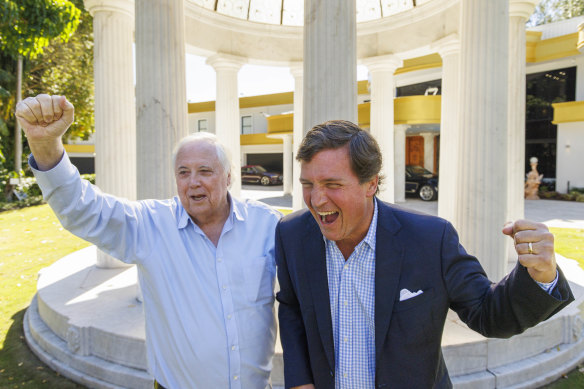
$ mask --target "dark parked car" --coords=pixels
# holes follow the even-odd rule
[[[278,184],[282,184],[283,177],[280,173],[276,173],[267,171],[266,169],[259,165],[246,165],[241,168],[241,173],[242,183],[258,183],[262,185]]]
[[[406,194],[414,194],[419,196],[423,201],[431,201],[437,199],[438,191],[438,176],[420,166],[414,165],[407,165],[406,168],[406,189],[405,187]]]

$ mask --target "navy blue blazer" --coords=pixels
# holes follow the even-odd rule
[[[550,317],[572,301],[573,295],[561,270],[558,283],[551,296],[542,290],[531,278],[525,268],[518,264],[512,272],[497,284],[492,284],[476,258],[468,254],[460,244],[457,234],[451,224],[441,218],[415,213],[378,201],[378,220],[376,240],[375,301],[375,322],[376,388],[448,388],[452,386],[441,351],[441,338],[448,309],[452,308],[469,327],[488,337],[510,337]],[[276,229],[276,260],[280,290],[277,294],[280,335],[283,348],[285,388],[312,383],[319,389],[334,389],[335,360],[324,243],[319,227],[310,212],[304,210],[289,215],[281,220]],[[404,301],[399,301],[399,291],[405,288],[411,291],[423,290],[422,294]]]

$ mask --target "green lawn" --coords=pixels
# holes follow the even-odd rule
[[[36,291],[37,272],[67,254],[85,247],[89,244],[65,231],[47,205],[40,205],[19,210],[0,213],[0,389],[31,388],[83,388],[58,375],[43,364],[30,352],[23,338],[22,322],[25,310]]]
[[[34,388],[84,388],[61,377],[43,364],[29,350],[23,337],[22,322],[25,310],[33,296],[36,288],[36,278],[38,271],[71,252],[87,247],[88,243],[72,235],[63,229],[47,205],[43,205],[0,213],[0,389]],[[579,261],[584,269],[584,229],[552,229],[552,230],[556,238],[556,251],[562,255]],[[561,379],[548,387],[556,389],[584,387],[584,374],[576,370],[566,379]]]

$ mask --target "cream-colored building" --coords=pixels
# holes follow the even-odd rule
[[[557,135],[545,138],[550,147],[556,147],[553,155],[539,155],[536,149],[530,150],[529,144],[541,144],[541,139],[529,136],[529,116],[527,130],[528,135],[525,162],[526,173],[529,168],[528,159],[533,156],[538,157],[547,183],[554,183],[558,192],[566,193],[569,187],[584,187],[584,174],[579,167],[578,157],[584,152],[583,106],[581,102],[584,97],[584,55],[578,51],[578,25],[584,21],[582,17],[526,30],[526,72],[528,80],[534,76],[567,84],[565,88],[572,91],[568,96],[559,94],[550,97],[555,100],[568,98],[565,102],[553,104],[553,114],[543,119],[552,130],[557,126]],[[438,52],[406,60],[395,72],[396,98],[394,102],[395,124],[405,126],[405,164],[420,165],[435,173],[439,173],[439,150],[441,111],[442,60]],[[241,153],[241,164],[266,164],[274,170],[283,171],[283,138],[293,134],[294,94],[290,92],[239,98],[239,117]],[[215,132],[215,101],[188,104],[188,132],[206,131]],[[95,150],[94,141],[70,143],[66,148],[84,172],[92,172]],[[357,85],[358,97],[358,123],[362,128],[369,129],[370,123],[371,98],[369,81],[359,81]],[[536,90],[529,95],[532,100],[549,96],[539,96]],[[572,77],[565,77],[565,69],[571,70]],[[289,192],[293,183],[290,179],[290,186],[284,190]]]

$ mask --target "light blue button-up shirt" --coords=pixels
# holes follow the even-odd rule
[[[267,206],[253,201],[242,202],[230,197],[231,210],[216,247],[191,219],[177,197],[165,201],[151,200],[132,202],[101,193],[98,189],[80,178],[77,170],[65,155],[57,166],[46,172],[36,170],[36,163],[31,156],[30,164],[46,199],[66,229],[98,246],[103,251],[125,262],[137,264],[139,281],[143,295],[146,330],[146,340],[149,371],[164,387],[189,389],[200,388],[264,389],[268,385],[276,335],[276,325],[273,305],[275,276],[274,243],[275,226],[281,215]]]
[[[376,201],[373,216],[367,235],[355,248],[353,252],[346,261],[335,242],[325,238],[327,271],[333,331],[335,356],[335,389],[370,389],[375,387],[375,251],[377,220],[378,210]]]

